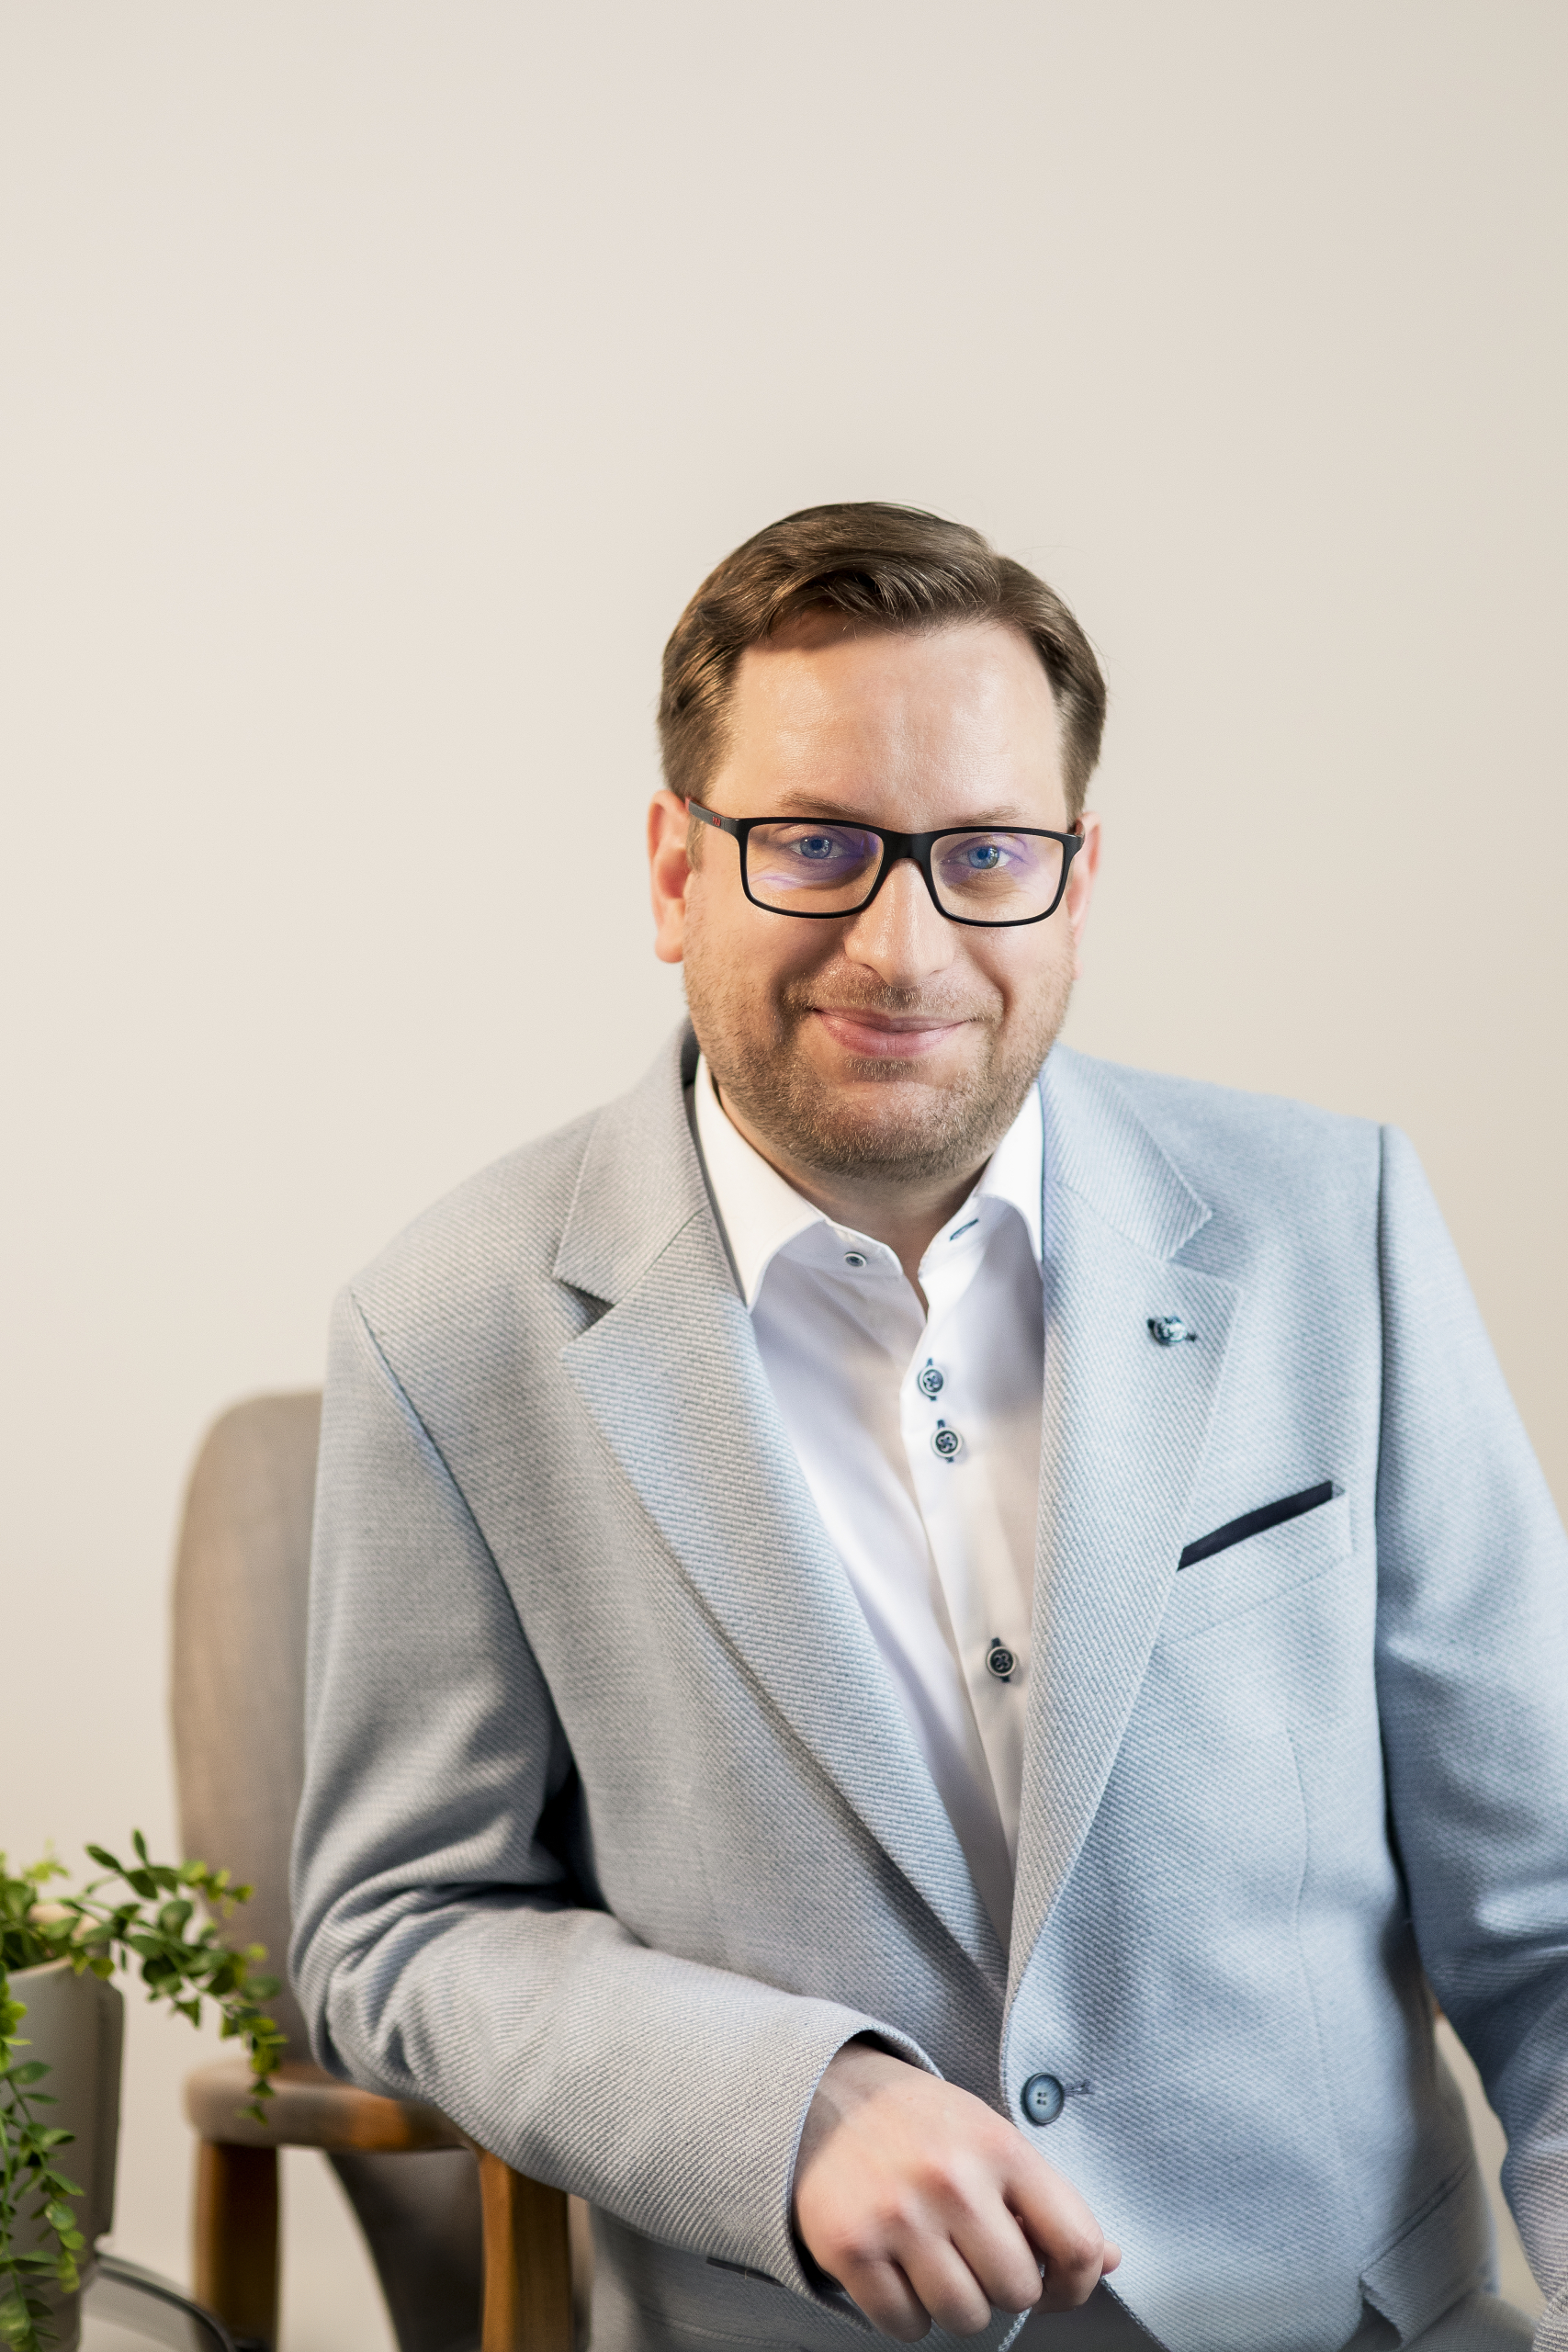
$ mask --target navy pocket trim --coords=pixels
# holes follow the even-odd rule
[[[1333,1482],[1326,1481],[1247,1513],[1185,1546],[1177,1564],[1181,1570],[1231,1546],[1303,1514],[1334,1499]]]

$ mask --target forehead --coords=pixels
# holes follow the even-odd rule
[[[741,656],[732,689],[726,749],[714,786],[742,790],[753,807],[730,813],[765,813],[754,795],[766,787],[772,808],[831,802],[874,820],[928,825],[987,810],[1059,823],[1064,807],[1059,717],[1049,680],[1032,645],[1020,630],[995,623],[964,624],[914,635],[857,627],[831,613],[812,615]]]

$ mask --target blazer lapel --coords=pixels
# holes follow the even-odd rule
[[[562,1366],[698,1599],[779,1713],[996,1992],[1003,1987],[1005,1959],[863,1616],[817,1511],[777,1410],[716,1223],[681,1090],[695,1048],[688,1032],[681,1049],[634,1094],[603,1114],[592,1137],[555,1268],[557,1278],[609,1303],[608,1310],[562,1351]]]
[[[1170,1261],[1211,1214],[1135,1115],[1108,1070],[1056,1047],[1044,1071],[1048,1194],[1045,1370],[1032,1672],[1010,1982],[1010,1997],[1088,1834],[1144,1676],[1177,1567],[1240,1291],[1217,1278]],[[1162,1347],[1149,1330],[1149,1319],[1177,1316],[1198,1338]]]

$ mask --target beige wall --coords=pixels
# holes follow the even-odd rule
[[[301,0],[0,0],[0,635],[4,853],[5,1845],[173,1830],[164,1713],[165,1577],[182,1473],[204,1421],[238,1394],[316,1378],[333,1285],[424,1201],[488,1157],[626,1083],[676,1015],[676,982],[649,956],[638,843],[659,646],[703,568],[751,527],[804,502],[874,493],[974,519],[1060,585],[1103,650],[1115,701],[1102,786],[1110,863],[1074,1035],[1094,1050],[1403,1122],[1424,1153],[1557,1491],[1568,1494],[1562,752],[1564,13],[1524,0],[1314,0],[1314,5],[872,0],[582,7]],[[189,2037],[137,2018],[120,2243],[148,2260],[180,2262],[185,2187],[171,2093]],[[303,2173],[292,2352],[369,2352],[377,2324],[341,2260],[331,2203]]]

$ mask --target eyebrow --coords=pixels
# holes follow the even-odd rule
[[[829,798],[788,788],[779,797],[778,814],[817,818],[823,820],[871,827],[875,821],[855,809]],[[951,830],[992,829],[1050,830],[1034,824],[1029,812],[1021,810],[1016,804],[1004,804],[963,817],[955,824],[913,830],[943,831]]]

